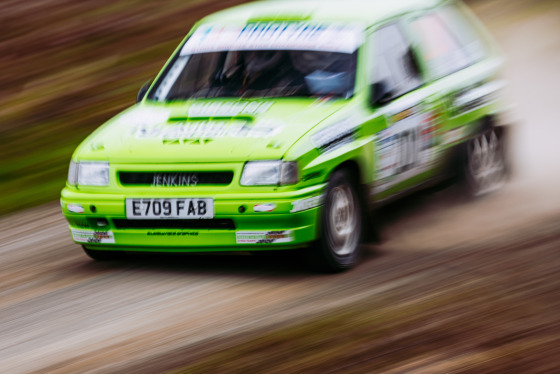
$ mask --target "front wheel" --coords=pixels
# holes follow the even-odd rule
[[[357,191],[356,180],[349,171],[340,169],[334,172],[328,184],[324,204],[321,215],[321,236],[316,246],[312,248],[311,262],[322,271],[337,272],[352,268],[358,261],[360,257],[360,241],[362,233],[362,214],[359,197]]]

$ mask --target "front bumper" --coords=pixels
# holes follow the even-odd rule
[[[165,252],[249,251],[273,249],[291,249],[305,246],[318,239],[318,224],[325,185],[318,185],[300,190],[278,193],[214,195],[214,220],[197,220],[177,222],[173,220],[126,220],[125,198],[132,196],[120,194],[87,193],[69,188],[63,189],[61,196],[62,211],[69,224],[70,231],[74,241],[90,249]],[[181,196],[176,193],[164,195],[160,193],[150,198],[171,198]],[[196,197],[210,197],[198,192]]]

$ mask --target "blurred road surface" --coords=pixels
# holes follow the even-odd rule
[[[234,342],[237,337],[293,323],[372,298],[387,300],[384,308],[398,313],[412,303],[443,295],[466,295],[466,302],[451,302],[446,307],[458,326],[478,317],[477,310],[486,310],[488,321],[496,328],[484,336],[471,336],[467,341],[482,343],[500,338],[510,350],[481,352],[462,352],[450,358],[441,351],[433,352],[414,366],[400,367],[406,371],[443,372],[462,367],[468,362],[490,362],[495,356],[507,361],[509,352],[527,372],[560,369],[560,196],[559,98],[560,76],[560,8],[555,1],[496,1],[476,2],[475,9],[499,41],[509,61],[506,74],[511,83],[507,94],[515,104],[511,118],[515,125],[514,143],[515,173],[512,182],[496,194],[469,203],[457,197],[453,189],[415,196],[386,210],[385,243],[368,247],[365,262],[356,269],[339,275],[313,275],[293,256],[214,255],[169,257],[138,257],[122,263],[92,263],[72,241],[57,205],[53,203],[0,219],[0,372],[156,372],[180,366],[206,352]]]

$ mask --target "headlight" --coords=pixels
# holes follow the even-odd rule
[[[296,184],[298,181],[298,170],[296,162],[268,161],[255,161],[246,163],[241,178],[241,185],[248,186],[254,186],[258,185],[262,186],[267,185],[285,185]]]
[[[68,177],[68,183],[72,185],[91,186],[109,186],[109,164],[106,162],[83,162],[77,163],[71,162],[70,165]]]
[[[77,180],[78,164],[71,160],[68,173],[68,184],[72,185],[76,185],[77,184]]]

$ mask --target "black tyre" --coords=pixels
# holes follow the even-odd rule
[[[362,233],[362,211],[357,186],[357,182],[348,170],[341,169],[334,172],[328,184],[325,200],[321,215],[321,236],[318,242],[311,250],[311,259],[312,265],[322,271],[337,272],[349,269],[356,265],[360,257],[360,245]]]
[[[96,261],[111,261],[118,260],[122,259],[125,255],[123,252],[117,251],[111,251],[95,250],[89,249],[84,246],[82,246],[83,249],[87,256]]]
[[[467,142],[466,147],[464,169],[464,178],[468,194],[475,197],[485,195],[497,190],[503,186],[509,173],[509,169],[506,154],[505,132],[500,128],[491,127],[476,136]]]

